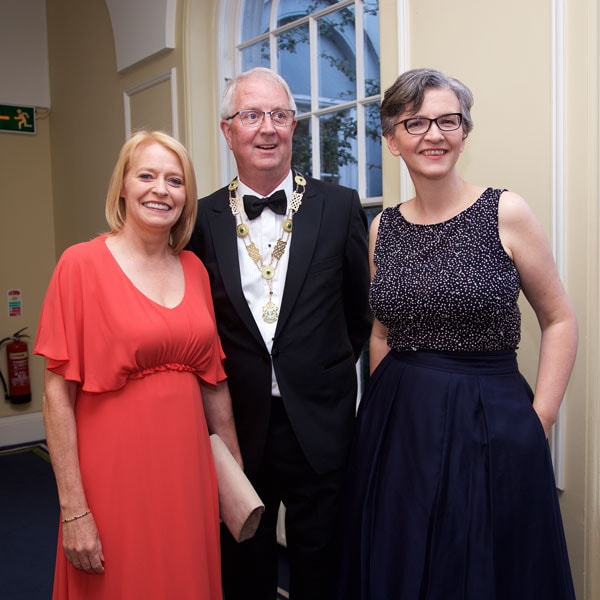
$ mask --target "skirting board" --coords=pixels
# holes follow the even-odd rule
[[[41,411],[24,414],[0,418],[0,447],[24,444],[45,439],[45,430]]]

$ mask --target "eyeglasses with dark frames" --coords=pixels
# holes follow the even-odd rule
[[[244,126],[251,127],[257,127],[261,125],[266,115],[269,115],[273,124],[277,127],[287,127],[292,123],[296,114],[294,110],[288,109],[275,109],[271,111],[264,111],[254,110],[241,110],[228,117],[224,118],[229,121],[239,115],[241,121]]]
[[[408,133],[412,135],[421,135],[427,133],[431,127],[432,123],[435,123],[439,130],[445,132],[453,131],[459,129],[462,124],[463,117],[461,113],[450,113],[432,119],[418,116],[405,119],[394,123],[394,127],[400,124],[402,124]]]

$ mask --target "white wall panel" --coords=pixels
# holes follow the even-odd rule
[[[117,69],[121,71],[137,63],[166,49],[171,49],[175,47],[175,26],[176,0],[144,0],[143,5],[137,0],[106,0],[112,24],[117,61]]]
[[[50,95],[46,19],[46,0],[0,0],[0,104],[7,104],[46,107],[50,107]]]

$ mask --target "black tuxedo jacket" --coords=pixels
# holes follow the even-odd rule
[[[371,317],[368,305],[369,270],[368,259],[367,222],[355,190],[307,178],[306,190],[299,210],[293,218],[293,230],[288,247],[289,263],[271,356],[266,347],[246,301],[241,284],[235,219],[230,210],[226,186],[199,201],[197,223],[189,246],[203,261],[209,273],[219,333],[226,356],[226,368],[240,446],[246,470],[252,477],[263,457],[271,403],[271,363],[274,368],[285,408],[305,456],[317,472],[324,473],[344,465],[353,429],[357,388],[355,363],[370,332]]]

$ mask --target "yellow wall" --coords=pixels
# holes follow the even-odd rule
[[[121,73],[117,73],[112,27],[105,0],[53,0],[47,3],[48,46],[51,90],[51,109],[48,117],[37,122],[37,135],[0,134],[0,174],[3,217],[0,221],[0,247],[2,251],[0,278],[2,298],[6,298],[6,290],[14,288],[23,290],[24,317],[8,319],[7,310],[0,308],[0,337],[4,337],[25,326],[29,327],[31,352],[45,290],[58,256],[69,245],[89,239],[106,230],[104,207],[107,184],[119,150],[125,138],[124,93],[174,68],[182,74],[181,50],[182,6],[177,15],[177,49],[163,52]],[[172,116],[164,104],[163,83],[134,97],[131,106],[133,125],[161,128]],[[33,355],[30,360],[32,379],[32,403],[15,405],[0,401],[0,418],[26,413],[40,413],[43,388],[43,360]],[[183,117],[184,85],[180,76],[177,93],[180,123]],[[5,352],[2,348],[0,359],[2,371],[6,373]]]
[[[167,51],[121,73],[117,73],[112,27],[105,0],[91,0],[84,3],[73,0],[54,0],[48,3],[48,27],[52,105],[51,117],[54,194],[56,221],[57,252],[78,241],[86,240],[105,230],[104,203],[107,184],[119,150],[125,138],[124,92],[178,66],[179,50]],[[139,107],[141,115],[132,114],[133,125],[161,128],[170,116],[170,108],[163,105],[164,94],[154,94],[155,88],[149,88],[146,95],[142,93],[132,98],[132,111]],[[157,84],[159,89],[165,84]]]
[[[52,203],[49,119],[39,119],[36,123],[37,135],[9,133],[0,133],[0,194],[2,218],[0,218],[0,338],[3,338],[26,326],[31,339],[27,341],[31,352],[40,308],[48,280],[48,275],[54,264],[54,221]],[[0,416],[13,415],[40,410],[43,370],[41,362],[34,358],[30,362],[33,398],[30,404],[10,404],[4,401],[4,393],[0,401]],[[7,289],[21,289],[23,303],[21,317],[8,317]],[[6,347],[0,348],[0,360],[2,371],[6,377]]]
[[[568,3],[566,13],[566,168],[565,177],[567,213],[566,234],[567,286],[578,315],[580,330],[579,353],[568,394],[566,436],[567,440],[566,491],[561,504],[569,538],[571,559],[578,576],[580,598],[595,600],[600,598],[600,455],[600,416],[598,363],[600,339],[599,307],[600,303],[600,211],[600,128],[599,124],[600,108],[600,3],[596,0],[580,0]]]

